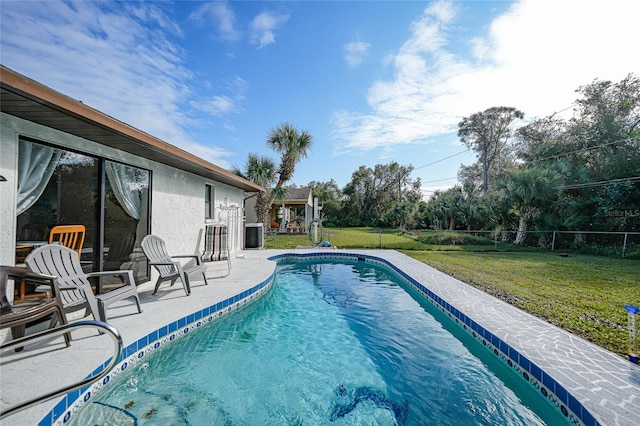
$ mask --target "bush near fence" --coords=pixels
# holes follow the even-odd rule
[[[640,232],[553,231],[528,231],[523,245],[514,245],[517,231],[505,230],[401,230],[389,228],[325,228],[321,232],[320,239],[340,248],[374,248],[416,250],[459,249],[483,251],[519,251],[546,250],[558,252],[568,252],[634,259],[640,259]],[[267,236],[265,248],[288,248],[300,246],[314,246],[306,234]]]
[[[556,251],[568,251],[586,254],[591,254],[607,256],[617,256],[634,259],[640,259],[640,232],[610,232],[588,231],[527,231],[524,243],[519,246],[513,245],[518,231],[498,230],[493,231],[477,230],[458,230],[454,231],[442,230],[421,230],[408,233],[417,235],[417,239],[425,244],[448,245],[493,245],[497,248],[507,248],[504,244],[511,245],[515,248],[520,247],[538,248]]]

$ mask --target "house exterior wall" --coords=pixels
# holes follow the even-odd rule
[[[23,136],[47,143],[143,168],[151,171],[151,232],[165,239],[171,254],[192,254],[201,253],[203,246],[203,232],[205,224],[205,209],[204,204],[205,184],[211,184],[214,188],[214,197],[213,201],[215,208],[213,223],[225,219],[221,207],[226,197],[227,205],[243,206],[244,190],[207,179],[203,177],[121,151],[0,112],[0,174],[6,178],[7,182],[0,182],[0,264],[13,265],[15,261],[17,178],[18,150],[18,137]],[[234,231],[235,235],[230,240],[237,246],[231,247],[232,255],[242,248],[242,227],[238,225]],[[155,279],[155,271],[152,270],[151,279]]]
[[[256,197],[254,196],[245,200],[245,222],[248,223],[257,223],[258,221],[257,215],[256,215],[255,211]]]

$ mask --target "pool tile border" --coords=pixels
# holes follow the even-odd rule
[[[479,342],[538,391],[567,418],[570,423],[576,426],[599,426],[600,424],[590,412],[565,388],[533,362],[514,348],[482,326],[396,266],[385,259],[373,255],[354,253],[288,253],[270,257],[269,260],[306,260],[313,258],[363,260],[381,265],[392,270],[399,277],[425,297],[432,304],[446,315],[463,330]]]
[[[272,287],[275,271],[271,276],[262,282],[236,295],[165,325],[124,348],[118,364],[101,380],[86,387],[69,393],[59,401],[50,412],[46,414],[38,424],[40,426],[61,426],[67,423],[77,411],[104,387],[125,371],[133,367],[152,353],[168,344],[209,323],[215,321],[240,308],[256,300]],[[94,370],[89,376],[94,376],[100,373],[109,365],[110,358]]]
[[[536,389],[575,426],[599,426],[600,424],[588,410],[569,392],[552,377],[514,348],[453,306],[396,266],[385,259],[369,254],[325,252],[321,253],[284,253],[267,258],[272,261],[287,260],[307,260],[312,258],[362,260],[372,262],[388,268],[416,290],[460,327],[516,372],[521,377]],[[265,293],[272,285],[275,272],[270,277],[253,287],[241,293],[163,326],[124,348],[119,363],[102,380],[86,387],[69,393],[39,422],[39,426],[61,426],[67,423],[75,413],[97,393],[123,372],[132,367],[139,361],[144,359],[154,351],[186,335],[193,330],[218,319],[255,300]],[[90,375],[96,375],[108,366],[110,360],[107,360]]]

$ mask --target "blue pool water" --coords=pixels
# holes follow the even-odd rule
[[[566,419],[526,383],[474,340],[458,330],[450,321],[381,266],[357,261],[349,263],[293,261],[279,263],[273,288],[261,299],[154,352],[134,368],[121,375],[71,418],[74,425],[96,424],[283,425],[512,425],[567,424]]]

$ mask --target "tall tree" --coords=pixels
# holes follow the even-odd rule
[[[515,135],[516,140],[515,153],[517,157],[525,162],[554,161],[559,158],[563,157],[567,150],[566,129],[566,121],[551,116],[538,119],[516,130]]]
[[[489,175],[491,167],[501,161],[501,157],[509,154],[508,142],[513,132],[510,126],[514,120],[524,118],[524,113],[512,107],[493,107],[481,112],[476,113],[464,118],[459,124],[458,135],[463,143],[477,152],[482,166],[482,194],[487,194],[489,187]]]
[[[307,186],[312,190],[313,195],[319,197],[320,202],[335,201],[340,201],[343,196],[342,191],[337,184],[334,179],[330,179],[330,180],[326,182],[314,181],[309,182]]]
[[[338,186],[334,179],[326,182],[311,181],[307,186],[311,189],[313,196],[318,198],[319,202],[322,206],[321,216],[325,225],[340,225],[342,216],[341,212],[343,196],[342,190]]]
[[[279,178],[276,187],[281,187],[293,176],[296,164],[302,159],[306,157],[312,145],[312,137],[307,131],[299,131],[289,123],[285,123],[271,130],[267,138],[267,145],[273,150],[281,155],[281,158],[278,170]]]
[[[573,117],[566,121],[549,117],[537,120],[518,130],[517,156],[527,164],[540,165],[557,168],[570,188],[564,196],[566,201],[562,211],[548,213],[558,219],[557,223],[577,229],[608,230],[640,230],[640,224],[624,212],[634,212],[640,208],[640,182],[625,179],[640,177],[640,78],[630,74],[618,83],[597,80],[576,90],[582,96],[576,100]]]
[[[410,175],[413,169],[411,166],[400,166],[396,161],[385,165],[379,164],[372,169],[361,165],[352,175],[351,181],[346,185],[343,191],[345,198],[343,204],[345,216],[350,226],[370,226],[385,225],[384,214],[392,207],[394,202],[400,203],[409,199],[409,195],[413,193],[419,194],[420,180],[411,180]]]
[[[278,179],[275,186],[268,197],[269,207],[276,198],[282,198],[282,193],[279,189],[283,188],[285,183],[291,179],[294,173],[296,164],[302,159],[306,157],[312,145],[313,138],[307,131],[298,131],[294,126],[289,123],[285,123],[271,130],[267,138],[267,145],[276,152],[281,154],[281,158],[278,170]],[[265,215],[262,222],[267,220]]]

